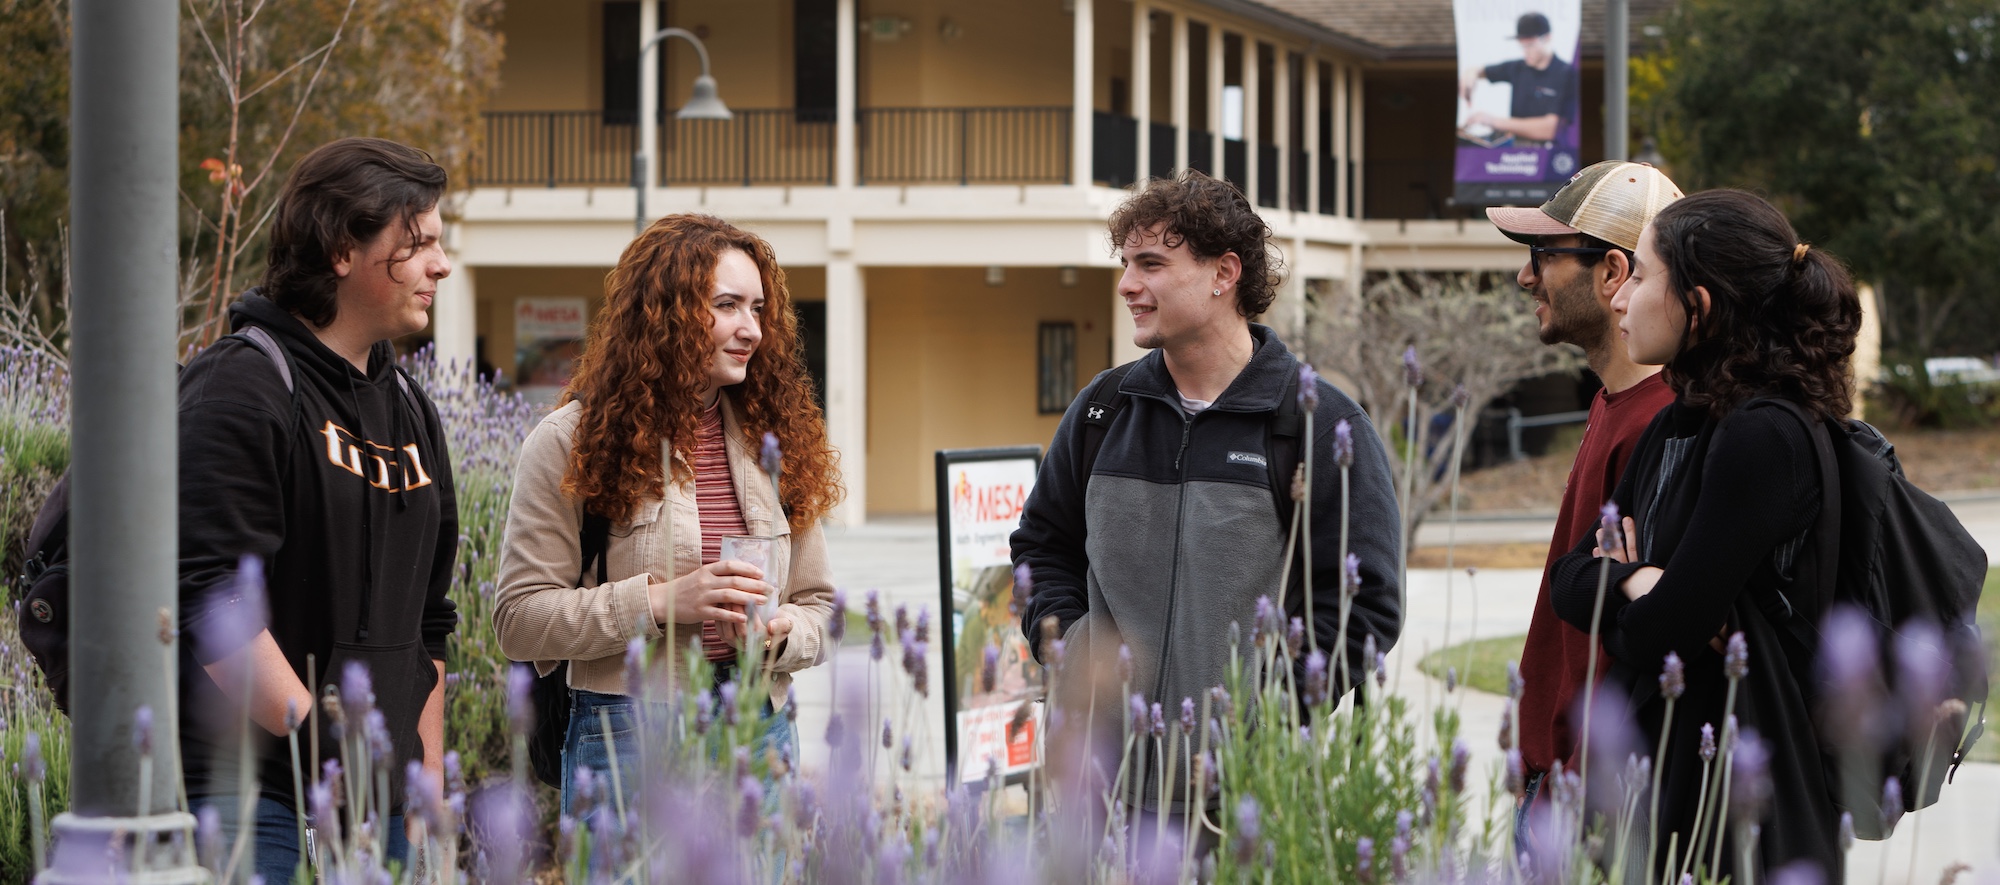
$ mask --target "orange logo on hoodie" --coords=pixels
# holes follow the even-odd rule
[[[327,421],[320,434],[326,438],[326,456],[330,463],[367,480],[372,487],[393,492],[414,490],[431,484],[432,480],[422,466],[420,448],[414,443],[398,447],[385,446],[361,439],[331,421]]]

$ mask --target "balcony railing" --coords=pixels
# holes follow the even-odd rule
[[[868,108],[859,110],[860,184],[1064,184],[1070,180],[1072,110],[1067,107],[1016,107],[1012,108]]]
[[[737,109],[732,120],[663,120],[660,126],[656,179],[663,184],[753,185],[758,184],[831,184],[833,180],[833,112],[785,109]],[[473,169],[475,185],[631,185],[636,142],[630,116],[594,111],[511,111],[486,113],[486,144]]]

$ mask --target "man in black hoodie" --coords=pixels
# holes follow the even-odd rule
[[[180,728],[190,804],[214,808],[226,829],[235,830],[241,793],[254,789],[255,869],[273,883],[291,881],[302,857],[294,813],[300,805],[287,735],[296,728],[302,753],[316,742],[322,759],[301,759],[298,779],[312,785],[324,759],[339,758],[343,734],[392,779],[392,818],[378,823],[392,857],[408,855],[401,815],[405,766],[417,761],[432,779],[443,771],[443,660],[457,614],[446,594],[456,558],[458,531],[447,441],[434,405],[396,366],[392,339],[423,330],[438,281],[452,270],[439,241],[445,172],[420,150],[380,139],[348,138],[317,148],[294,168],[277,203],[264,282],[229,309],[234,335],[201,352],[184,370],[179,395],[181,697]],[[242,783],[239,749],[247,709],[255,784]],[[338,706],[316,703],[310,686],[341,695]],[[284,370],[258,346],[275,342]]]

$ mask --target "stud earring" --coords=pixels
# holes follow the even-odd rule
[[[1217,289],[1212,291],[1214,296],[1221,296],[1221,290]]]

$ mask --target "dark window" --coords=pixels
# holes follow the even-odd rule
[[[1038,412],[1042,414],[1062,414],[1077,394],[1075,348],[1076,328],[1073,322],[1040,323],[1038,349]]]
[[[604,119],[607,124],[630,125],[636,117],[639,100],[638,96],[640,8],[638,0],[608,0],[603,5],[602,51],[603,69],[603,103]],[[660,108],[662,119],[669,109],[671,99],[667,90],[669,66],[667,59],[669,48],[664,42],[653,49],[658,58]],[[661,2],[658,17],[659,26],[665,28],[667,19],[666,4]]]
[[[837,0],[794,0],[794,84],[795,106],[799,111],[821,111],[830,114],[836,106],[837,64],[837,31],[836,26]]]

